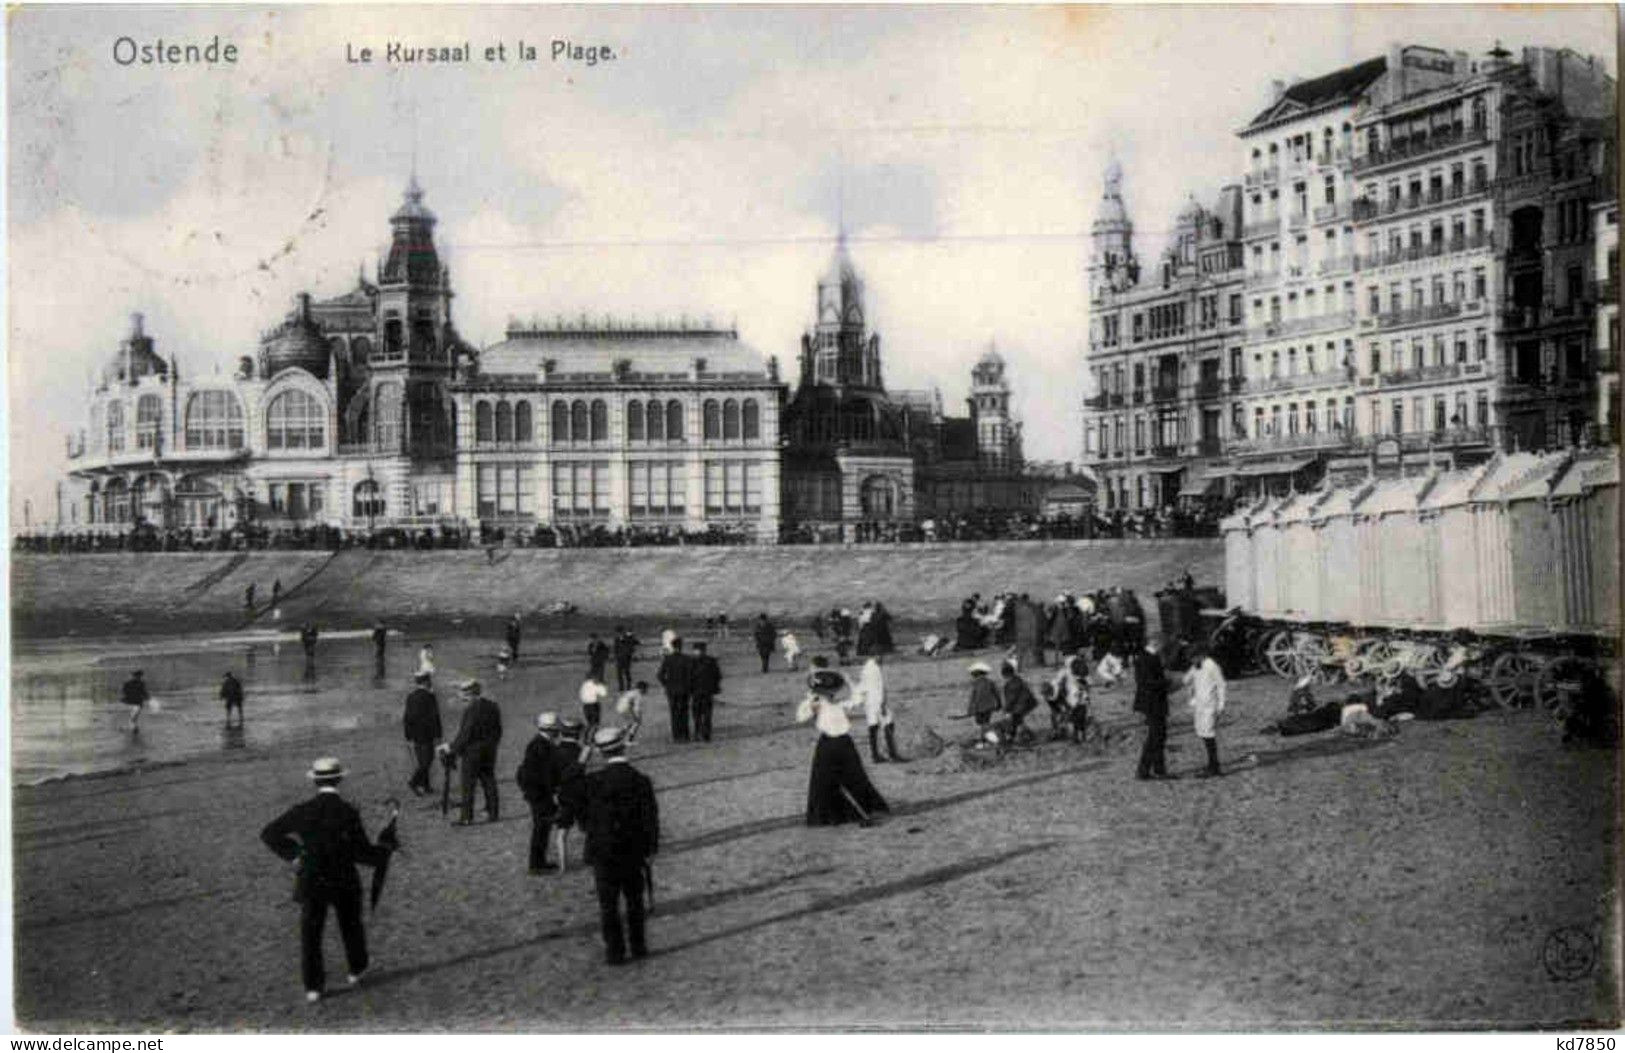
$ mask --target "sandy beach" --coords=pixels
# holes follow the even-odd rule
[[[622,971],[603,966],[589,872],[534,878],[524,872],[529,816],[511,781],[537,704],[493,685],[507,725],[499,766],[505,810],[500,823],[451,828],[433,801],[406,794],[407,751],[386,721],[147,770],[19,788],[14,797],[18,1022],[29,1029],[337,1031],[886,1026],[977,1027],[1498,1027],[1618,1020],[1617,947],[1604,944],[1594,967],[1558,979],[1542,956],[1555,931],[1574,928],[1596,939],[1619,923],[1605,913],[1617,856],[1615,752],[1560,746],[1558,729],[1537,713],[1491,714],[1469,721],[1406,725],[1399,738],[1372,744],[1329,735],[1283,740],[1258,733],[1285,708],[1285,685],[1268,676],[1236,683],[1220,744],[1227,763],[1255,757],[1221,780],[1142,783],[1132,778],[1141,731],[1123,688],[1096,696],[1105,742],[1016,753],[999,765],[967,767],[957,752],[869,770],[895,812],[877,828],[806,829],[801,822],[814,732],[791,721],[801,678],[778,668],[763,677],[739,637],[721,646],[727,678],[713,745],[672,745],[657,688],[634,760],[657,784],[664,828],[649,960]],[[287,869],[258,842],[260,825],[310,791],[303,772],[317,753],[339,754],[354,773],[343,787],[375,831],[383,798],[403,796],[402,851],[369,929],[375,965],[362,986],[307,1008],[298,987],[296,917]],[[899,657],[888,666],[905,743],[927,726],[948,740],[964,736],[964,660]],[[1181,698],[1176,698],[1170,767],[1189,776],[1200,764]],[[329,925],[329,970],[341,972],[336,934]]]

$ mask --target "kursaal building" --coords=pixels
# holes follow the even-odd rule
[[[69,470],[57,512],[59,529],[122,532],[139,526],[206,531],[332,526],[352,531],[568,528],[690,533],[718,530],[762,541],[778,540],[782,524],[849,538],[860,524],[895,526],[938,514],[992,507],[1037,510],[1046,482],[1026,475],[1002,359],[990,349],[974,369],[970,417],[946,418],[939,393],[885,392],[877,337],[866,332],[861,285],[842,239],[818,288],[817,322],[803,342],[799,382],[793,399],[773,360],[743,342],[731,327],[574,322],[510,323],[504,340],[479,351],[460,337],[453,323],[451,274],[434,244],[435,219],[414,179],[391,219],[391,246],[373,278],[330,300],[305,295],[230,377],[183,378],[175,360],[162,358],[137,314],[129,335],[92,382],[88,427],[69,439]]]

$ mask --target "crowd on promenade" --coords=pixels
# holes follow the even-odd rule
[[[253,524],[225,530],[183,528],[163,529],[143,524],[121,532],[63,531],[22,533],[13,538],[13,551],[40,554],[354,549],[431,551],[473,548],[586,548],[740,546],[762,543],[753,527],[712,524],[702,531],[674,527],[611,527],[604,524],[508,527],[445,524],[434,527],[391,527],[368,530],[352,530],[326,525],[267,527]],[[779,544],[921,544],[1002,540],[1199,538],[1218,536],[1218,522],[1231,506],[1210,505],[1193,512],[1170,507],[1124,513],[1120,510],[1084,516],[992,512],[929,518],[917,523],[857,523],[844,533],[838,525],[798,525],[781,528]]]

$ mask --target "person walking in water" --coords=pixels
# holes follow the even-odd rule
[[[386,672],[386,655],[388,631],[382,619],[376,622],[371,634],[371,639],[374,650],[374,677],[380,680],[384,679]]]
[[[143,709],[152,697],[144,680],[144,672],[138,669],[133,672],[131,676],[123,685],[121,691],[121,700],[129,709],[129,730],[133,733],[139,732],[139,720]]]
[[[232,710],[236,710],[239,727],[243,722],[243,709],[244,693],[241,683],[232,672],[228,671],[223,676],[219,696],[225,705],[227,726],[231,723]]]

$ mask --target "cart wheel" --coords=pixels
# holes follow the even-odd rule
[[[1295,634],[1299,676],[1309,676],[1315,685],[1326,685],[1336,681],[1341,667],[1333,660],[1331,650],[1325,638],[1317,633],[1304,631]]]
[[[1297,671],[1297,650],[1293,633],[1288,630],[1277,630],[1265,637],[1263,652],[1266,667],[1283,679],[1294,679],[1300,675]]]
[[[1489,681],[1490,693],[1499,707],[1504,708],[1527,705],[1535,696],[1537,678],[1544,663],[1536,655],[1521,651],[1507,651],[1498,656],[1491,667]]]
[[[1587,659],[1570,655],[1558,657],[1544,664],[1535,678],[1533,700],[1537,706],[1548,711],[1559,722],[1565,721],[1572,711],[1575,697],[1584,687],[1583,676],[1594,669],[1594,665]]]
[[[1431,687],[1435,685],[1444,669],[1447,661],[1447,655],[1438,647],[1425,644],[1418,644],[1411,672],[1421,687]]]

